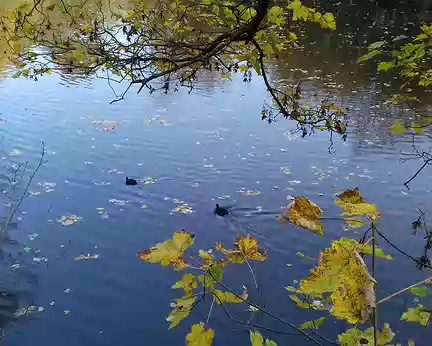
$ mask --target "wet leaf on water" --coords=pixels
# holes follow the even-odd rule
[[[419,296],[424,297],[428,295],[429,291],[428,292],[428,287],[424,286],[418,286],[420,287],[416,287],[410,288],[410,292],[417,296]]]
[[[366,265],[359,254],[361,246],[357,241],[350,239],[342,238],[332,243],[332,247],[325,250],[321,253],[319,264],[306,278],[301,281],[299,292],[306,294],[316,294],[331,293],[331,298],[333,305],[331,309],[331,314],[339,319],[343,319],[353,324],[362,323],[368,320],[373,307],[375,306],[374,280],[369,273]]]
[[[176,300],[172,305],[174,309],[173,310],[166,319],[170,324],[169,329],[173,328],[179,325],[181,321],[187,318],[192,311],[196,301],[196,296],[189,297],[191,296],[185,296]]]
[[[317,329],[329,318],[323,317],[320,318],[312,321],[308,321],[299,326],[299,329],[303,330],[310,329]]]
[[[76,261],[80,261],[87,260],[85,261],[95,260],[99,259],[100,254],[89,254],[85,255],[83,254],[73,258]]]
[[[338,338],[341,346],[374,345],[374,333],[373,326],[364,331],[355,328],[349,329],[346,332],[339,335]],[[378,329],[378,339],[377,346],[384,346],[390,344],[394,338],[395,334],[390,328],[389,324],[385,323],[383,329],[381,330]]]
[[[418,323],[424,326],[427,326],[430,322],[432,316],[430,312],[425,311],[424,306],[419,304],[418,307],[414,308],[410,308],[407,312],[403,313],[401,320],[403,320],[409,322]]]
[[[242,195],[247,196],[257,196],[261,195],[261,192],[258,190],[248,190],[244,192],[243,191]]]
[[[222,195],[224,196],[219,196],[218,199],[221,200],[225,200],[230,199],[233,197],[230,195]]]
[[[93,124],[100,130],[107,132],[114,132],[118,130],[119,128],[119,127],[116,121],[108,120],[103,120],[101,121],[93,121]]]
[[[366,203],[366,200],[362,197],[358,188],[353,189],[355,190],[346,190],[337,196],[339,198],[334,202],[341,207],[345,212],[340,215],[343,216],[364,216],[368,217],[373,220],[377,219],[382,215],[378,212],[375,204],[370,204]]]
[[[71,315],[71,311],[69,310],[64,310],[64,315],[66,316],[70,316]]]
[[[146,177],[148,178],[145,178],[143,183],[146,185],[153,184],[157,183],[156,182],[156,180],[155,179],[151,177]]]
[[[173,239],[168,240],[162,243],[160,243],[148,250],[139,253],[139,257],[143,260],[150,263],[158,263],[165,267],[166,266],[173,266],[174,269],[179,270],[184,269],[190,266],[184,261],[183,256],[185,251],[194,244],[195,238],[196,237],[185,231],[178,231],[174,233]]]
[[[214,331],[210,328],[206,328],[203,323],[199,323],[192,326],[191,332],[186,336],[186,342],[188,346],[210,346],[213,344],[214,336]]]
[[[302,258],[313,261],[314,259],[306,255],[301,252],[297,252],[296,255]]]
[[[143,204],[141,207],[141,209],[147,209],[150,207],[146,204]]]
[[[317,234],[322,235],[324,231],[324,227],[319,219],[323,213],[321,209],[314,203],[308,199],[304,197],[296,197],[285,210],[280,218],[281,222],[290,222],[296,225],[311,231]]]
[[[112,204],[114,204],[118,206],[124,206],[129,202],[125,200],[112,199],[111,198],[108,202]]]
[[[185,203],[173,209],[172,209],[171,213],[175,213],[190,214],[195,212],[192,207]]]
[[[250,260],[265,261],[267,258],[267,250],[259,248],[258,240],[250,235],[245,236],[238,236],[237,240],[235,244],[235,250],[226,250],[221,242],[216,245],[216,250],[225,255],[226,255],[229,261],[236,264],[241,264],[245,263],[245,260]]]
[[[60,217],[57,221],[63,225],[64,226],[70,226],[76,223],[80,220],[82,219],[82,218],[75,215],[72,215],[68,216],[64,216]]]

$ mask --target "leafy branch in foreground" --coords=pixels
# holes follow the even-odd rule
[[[139,257],[146,262],[157,263],[165,267],[169,266],[178,271],[188,271],[171,288],[183,290],[183,296],[172,303],[173,309],[167,319],[171,328],[178,326],[183,320],[187,318],[198,304],[211,301],[206,322],[195,324],[186,338],[187,345],[212,345],[216,333],[209,327],[210,317],[215,307],[220,306],[230,321],[243,325],[249,331],[252,346],[277,346],[276,342],[261,335],[261,331],[288,336],[303,336],[308,341],[316,345],[331,344],[347,346],[373,345],[377,346],[393,344],[395,334],[387,323],[379,330],[376,306],[406,292],[410,292],[420,297],[428,295],[428,288],[423,285],[430,283],[431,278],[425,279],[376,302],[376,285],[375,262],[377,258],[394,259],[384,253],[377,245],[377,237],[382,235],[375,224],[381,215],[374,204],[367,203],[358,188],[340,193],[335,201],[343,210],[340,219],[357,228],[365,226],[365,222],[369,222],[368,228],[360,241],[354,239],[342,238],[333,241],[332,247],[322,250],[318,264],[299,284],[298,288],[287,286],[291,299],[297,307],[314,311],[321,311],[340,320],[356,325],[337,336],[336,342],[317,332],[329,317],[323,316],[315,320],[305,322],[299,325],[285,320],[272,313],[262,302],[262,297],[251,295],[244,284],[242,292],[233,290],[224,283],[226,266],[247,264],[251,272],[255,286],[259,287],[250,261],[264,262],[268,255],[266,250],[260,248],[258,240],[249,235],[238,237],[233,249],[227,249],[222,243],[216,244],[210,251],[199,250],[197,257],[186,253],[195,241],[195,236],[183,230],[175,232],[173,238],[140,253]],[[323,217],[323,211],[315,204],[304,197],[298,197],[288,206],[281,219],[309,230],[314,233],[323,234],[324,227],[321,221],[336,219]],[[425,326],[429,324],[432,314],[422,304],[403,313],[401,319],[410,322],[415,322]],[[240,319],[227,310],[226,304],[246,304],[251,315],[246,319]],[[255,324],[255,318],[259,312],[288,327],[290,331],[279,330],[270,325]],[[370,273],[365,256],[372,256],[372,273]],[[362,324],[371,324],[370,328],[363,330],[358,327]],[[371,230],[372,236],[366,237]],[[209,295],[211,299],[203,299]],[[410,339],[410,345],[414,345]]]
[[[416,36],[412,38],[402,35],[396,37],[390,42],[380,41],[372,43],[368,47],[368,53],[360,58],[358,62],[365,62],[374,58],[378,58],[377,72],[382,74],[387,73],[392,73],[401,80],[403,84],[400,87],[402,94],[393,95],[391,100],[394,105],[402,105],[401,112],[410,114],[405,120],[397,119],[391,127],[391,133],[395,135],[412,134],[413,138],[413,152],[409,154],[404,154],[403,162],[415,159],[421,159],[423,163],[404,184],[408,189],[410,183],[415,179],[424,168],[432,164],[431,150],[419,150],[414,141],[416,135],[424,135],[427,128],[432,124],[432,120],[427,107],[424,112],[418,111],[422,101],[417,97],[412,96],[406,93],[412,87],[420,87],[430,91],[432,84],[432,25],[424,24],[420,26],[420,33]]]
[[[220,74],[221,78],[230,79],[234,73],[242,74],[245,81],[250,80],[253,70],[262,77],[271,97],[271,103],[265,104],[262,113],[262,118],[271,122],[279,116],[296,121],[304,134],[316,129],[345,134],[347,121],[343,109],[326,100],[312,106],[302,94],[300,86],[275,85],[267,72],[269,62],[283,52],[295,46],[301,27],[301,23],[312,22],[327,30],[336,30],[335,18],[329,13],[321,13],[297,0],[277,2],[272,0],[244,1],[198,0],[160,0],[152,4],[137,0],[132,0],[130,7],[112,6],[109,1],[108,11],[104,10],[102,0],[90,6],[91,0],[85,0],[80,4],[71,5],[65,0],[33,0],[33,4],[26,4],[15,9],[9,16],[0,18],[0,23],[14,57],[13,61],[16,68],[15,78],[22,76],[35,79],[54,70],[87,76],[94,75],[108,79],[109,84],[126,81],[129,87],[113,101],[122,100],[133,85],[138,85],[138,93],[145,87],[151,92],[158,90],[167,92],[182,87],[193,89],[196,81],[206,72]],[[71,22],[68,28],[64,28],[63,21]],[[53,20],[54,15],[64,21]]]

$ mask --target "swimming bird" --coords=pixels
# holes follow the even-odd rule
[[[220,216],[225,216],[229,214],[230,212],[225,208],[219,206],[219,204],[216,204],[216,207],[214,211],[215,213],[216,214]]]
[[[127,177],[126,176],[126,180],[125,184],[128,185],[137,185],[137,181],[134,179]]]

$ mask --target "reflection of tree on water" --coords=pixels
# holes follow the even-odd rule
[[[28,193],[29,179],[37,172],[39,165],[32,169],[27,163],[19,162],[9,151],[5,150],[2,154],[3,160],[0,169],[0,203],[5,206],[1,212],[0,225],[1,225],[0,234],[0,338],[6,334],[9,326],[25,316],[29,316],[37,311],[32,293],[33,287],[38,281],[37,276],[30,267],[28,254],[22,249],[22,245],[15,241],[13,235],[19,226],[14,217],[19,209],[21,203]]]

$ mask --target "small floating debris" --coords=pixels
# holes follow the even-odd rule
[[[199,188],[200,186],[200,184],[198,183],[194,183],[190,186],[193,188]]]
[[[38,196],[42,193],[38,191],[32,192],[34,191],[29,191],[28,194],[30,196]]]
[[[77,261],[84,261],[95,260],[99,259],[100,254],[89,254],[85,255],[84,254],[74,257],[74,260]]]
[[[224,196],[219,196],[218,199],[221,200],[225,200],[230,199],[233,197],[230,195],[222,195]]]
[[[107,132],[114,132],[118,130],[119,128],[119,127],[116,121],[108,120],[103,120],[101,121],[93,121],[93,124],[100,130]]]
[[[17,309],[14,313],[14,317],[21,317],[29,315],[35,313],[44,311],[44,308],[42,307],[38,307],[34,305],[31,305],[31,306],[24,308]]]
[[[104,186],[111,185],[111,183],[107,181],[94,181],[94,185],[99,186]]]
[[[172,209],[171,213],[175,213],[176,212],[184,214],[190,214],[194,212],[194,211],[191,206],[187,205],[189,204],[184,203],[177,207],[173,209]]]
[[[66,294],[71,292],[71,289],[69,288],[67,288],[62,292]]]
[[[248,190],[246,191],[241,191],[242,193],[242,195],[247,196],[257,196],[261,195],[261,192],[258,190]]]
[[[71,215],[69,216],[63,216],[57,220],[60,223],[64,226],[70,226],[76,223],[80,220],[82,219],[82,218],[75,215]]]
[[[70,310],[64,310],[64,315],[66,316],[70,316],[71,312]]]
[[[10,153],[9,151],[9,156],[19,156],[21,155],[21,151],[18,149],[13,149]]]
[[[146,185],[151,184],[155,184],[156,182],[156,180],[155,179],[151,177],[148,177],[144,179],[144,184]]]
[[[146,204],[143,204],[141,207],[141,209],[147,209],[150,207]]]
[[[28,239],[32,241],[36,239],[39,235],[38,233],[33,233],[32,235],[31,233],[28,237]]]
[[[111,199],[110,198],[109,203],[114,204],[120,206],[124,206],[129,202],[125,200]]]

